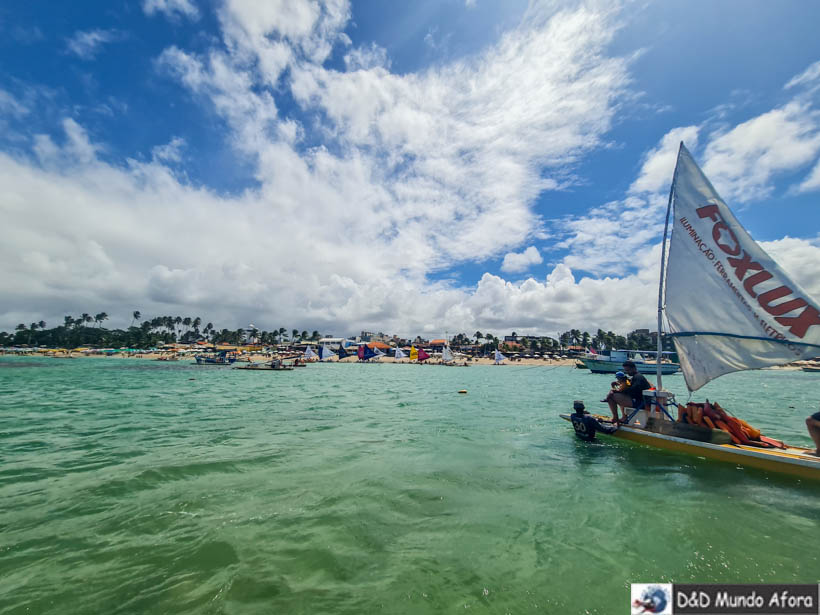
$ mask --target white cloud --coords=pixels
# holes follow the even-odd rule
[[[810,192],[820,190],[820,160],[806,177],[798,186],[794,188],[794,192],[801,193]]]
[[[684,142],[688,150],[693,150],[698,143],[699,129],[696,125],[672,129],[662,138],[660,143],[645,156],[639,176],[630,187],[630,193],[655,192],[661,192],[668,191],[672,178],[678,154],[679,144]]]
[[[777,174],[797,170],[813,162],[820,153],[820,113],[807,103],[794,100],[783,106],[762,114],[738,125],[725,132],[712,135],[704,153],[704,171],[725,200],[743,203],[765,199],[773,189],[772,180]]]
[[[809,66],[804,72],[792,78],[784,87],[784,89],[788,89],[800,86],[805,86],[817,82],[820,78],[820,61],[817,61]]]
[[[378,67],[389,68],[390,64],[386,49],[372,42],[370,46],[356,48],[347,53],[344,57],[345,65],[348,71],[357,70],[367,70]]]
[[[21,117],[29,113],[29,109],[9,93],[7,91],[0,89],[0,114],[10,115],[16,117]]]
[[[185,146],[185,140],[179,137],[175,137],[168,143],[161,146],[157,146],[152,149],[152,157],[155,161],[162,162],[181,162],[182,158],[182,151]]]
[[[627,61],[605,55],[614,27],[612,15],[586,7],[554,13],[535,2],[523,24],[477,55],[410,74],[391,74],[388,54],[377,46],[348,50],[347,72],[326,67],[334,45],[351,46],[343,31],[351,15],[347,1],[284,1],[261,3],[229,0],[217,11],[223,40],[201,51],[167,48],[156,63],[223,118],[230,131],[230,144],[255,167],[258,186],[231,197],[188,184],[178,170],[186,144],[176,137],[129,161],[103,162],[98,144],[77,121],[65,119],[62,137],[36,136],[30,156],[0,154],[0,219],[16,230],[0,246],[0,286],[5,290],[0,324],[10,327],[36,313],[52,324],[67,314],[103,310],[112,314],[112,324],[127,324],[132,311],[199,315],[221,326],[299,327],[343,334],[374,326],[401,334],[485,331],[555,332],[571,327],[624,331],[653,322],[657,288],[658,238],[671,170],[663,178],[677,140],[704,136],[704,128],[684,127],[667,135],[647,154],[629,195],[562,223],[563,243],[572,252],[544,278],[512,282],[488,273],[472,288],[432,281],[430,276],[462,263],[505,256],[506,267],[543,259],[534,246],[516,254],[534,237],[546,236],[542,220],[531,210],[533,200],[543,191],[570,185],[574,163],[601,145],[629,84]],[[817,241],[785,240],[774,244],[786,268],[817,257]],[[276,101],[283,90],[301,105],[301,114],[286,116]],[[812,116],[806,105],[775,122],[780,128]],[[785,132],[791,144],[811,142],[811,130]],[[748,141],[724,140],[714,151],[722,155]],[[800,284],[816,284],[805,267],[796,267]],[[775,156],[766,168],[784,169],[783,156]],[[592,271],[599,279],[579,276],[579,271]]]
[[[199,12],[195,4],[190,0],[143,0],[142,7],[145,14],[151,16],[157,13],[163,13],[168,17],[174,19],[180,16],[188,17],[195,20],[199,18]]]
[[[103,45],[117,40],[119,34],[114,30],[106,30],[97,29],[88,31],[77,31],[71,38],[67,40],[67,50],[84,60],[89,60],[94,58],[100,50]]]
[[[525,271],[533,265],[542,263],[543,259],[537,248],[531,246],[520,253],[510,252],[505,255],[500,269],[505,272],[518,273]]]

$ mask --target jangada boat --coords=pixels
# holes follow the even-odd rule
[[[691,393],[717,377],[732,372],[773,366],[814,358],[820,350],[820,310],[817,303],[795,284],[742,227],[681,143],[670,194],[662,250],[658,311],[658,332],[662,330],[664,314],[679,357],[683,377]],[[725,412],[717,403],[677,405],[672,394],[662,390],[662,373],[657,369],[657,390],[644,391],[646,410],[628,409],[629,422],[619,427],[611,436],[651,446],[820,481],[820,460],[811,449],[787,445],[765,436],[743,421]],[[667,259],[666,250],[670,214],[675,211]],[[570,420],[570,414],[561,414],[562,419]]]

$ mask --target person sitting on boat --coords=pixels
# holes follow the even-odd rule
[[[605,398],[600,401],[608,403],[615,393],[620,393],[630,386],[630,381],[623,371],[617,371],[615,374],[616,381],[611,382],[611,389]],[[624,406],[619,407],[623,416]]]
[[[815,455],[820,456],[820,412],[816,412],[806,419],[806,424],[810,435],[816,446]]]
[[[617,429],[617,425],[606,425],[585,411],[585,407],[582,401],[575,401],[573,405],[575,412],[570,416],[573,427],[577,437],[584,441],[591,442],[595,441],[595,434],[598,430],[603,433],[610,434],[614,433]]]
[[[653,387],[646,378],[638,372],[636,365],[633,361],[629,360],[623,363],[624,371],[629,379],[629,385],[624,388],[620,391],[617,391],[613,388],[607,396],[606,399],[613,417],[613,422],[626,422],[628,418],[625,413],[619,419],[618,412],[619,405],[622,409],[630,407],[636,410],[644,409],[643,391]]]

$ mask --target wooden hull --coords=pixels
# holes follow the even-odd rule
[[[811,449],[792,447],[785,449],[764,449],[748,446],[729,444],[716,444],[695,441],[647,431],[640,428],[623,426],[610,436],[662,449],[685,453],[773,472],[791,475],[796,477],[820,481],[820,458],[809,454]],[[570,414],[560,414],[561,418],[570,422]]]
[[[592,359],[579,359],[592,373],[601,374],[613,374],[623,369],[621,362]],[[652,375],[657,373],[657,365],[654,363],[636,363],[636,367],[639,372],[646,375]],[[680,366],[675,363],[661,363],[661,374],[668,375],[679,372]]]

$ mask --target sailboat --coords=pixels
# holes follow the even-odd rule
[[[442,362],[446,364],[446,363],[450,363],[454,361],[454,356],[450,349],[448,345],[445,345],[442,350]]]
[[[507,359],[507,357],[497,349],[496,349],[494,353],[494,365],[500,365],[503,361]]]
[[[714,379],[731,372],[763,368],[811,358],[820,352],[820,310],[817,303],[798,287],[742,227],[681,142],[669,198],[661,259],[658,311],[658,353],[664,316],[676,349],[687,388],[692,393]],[[787,445],[767,437],[713,403],[678,405],[671,393],[662,390],[662,374],[658,363],[657,390],[643,391],[648,410],[628,410],[629,421],[611,435],[651,446],[820,481],[820,460],[811,449]],[[673,213],[668,258],[665,249]],[[678,421],[670,414],[678,406]],[[717,408],[720,420],[711,420]]]
[[[307,362],[313,359],[317,358],[317,355],[310,346],[306,346],[306,348],[303,356],[303,360]]]
[[[394,359],[397,360],[404,358],[407,356],[401,349],[397,347],[397,348],[394,349]]]
[[[336,354],[325,344],[319,349],[319,361],[324,362],[330,360],[331,357]]]

